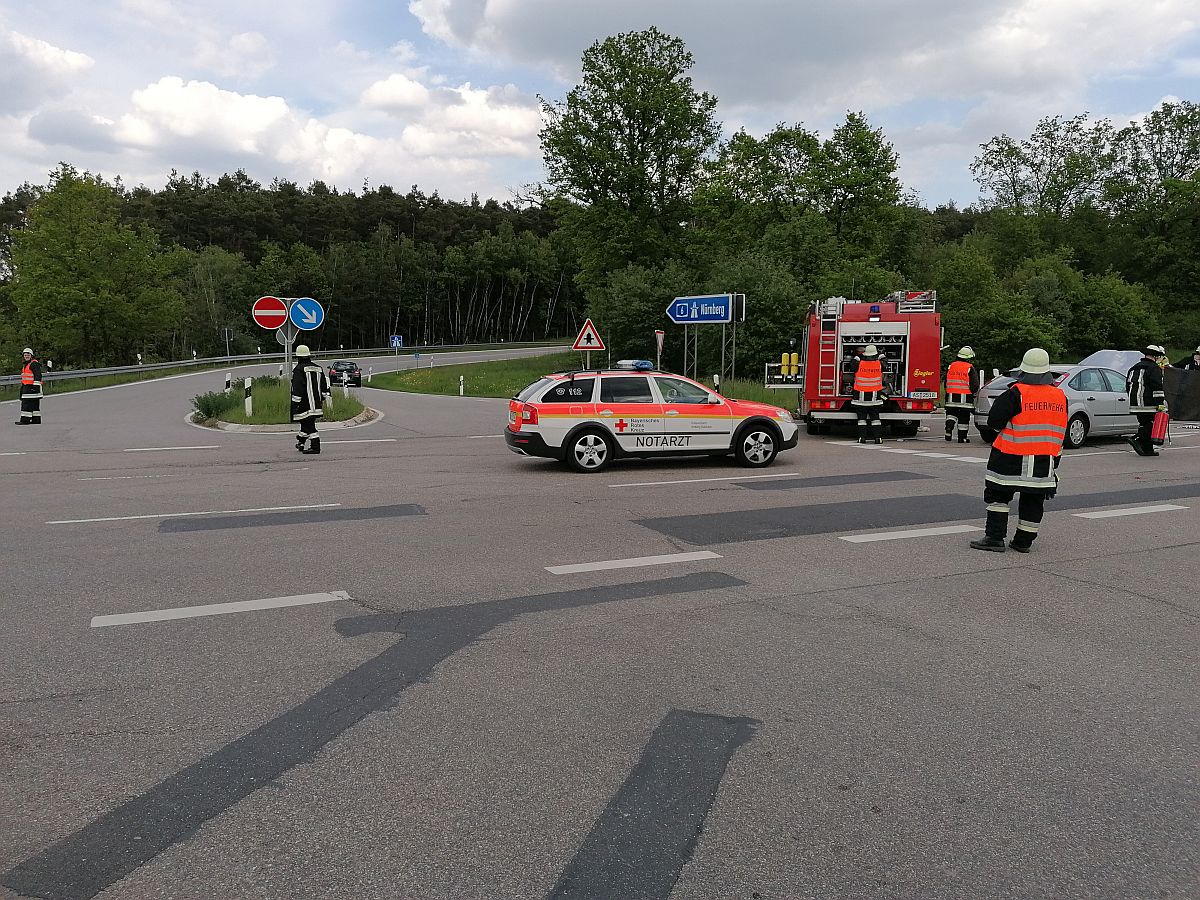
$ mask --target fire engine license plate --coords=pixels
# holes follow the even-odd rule
[[[920,391],[916,392],[910,392],[909,397],[912,399],[919,399],[923,400],[930,399],[937,399],[937,392],[929,391]]]

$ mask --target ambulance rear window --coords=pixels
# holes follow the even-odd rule
[[[553,383],[553,379],[546,378],[542,378],[523,389],[513,398],[522,402],[526,402],[540,390],[549,384]]]
[[[593,390],[594,378],[562,379],[556,382],[537,402],[542,403],[587,403],[591,401]]]

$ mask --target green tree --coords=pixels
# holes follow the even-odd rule
[[[587,251],[582,257],[584,282],[599,285],[607,271],[630,262],[652,262],[673,254],[680,228],[690,212],[689,199],[701,173],[702,164],[717,141],[720,127],[713,117],[716,99],[695,90],[687,73],[694,61],[682,40],[655,29],[621,34],[595,43],[582,54],[582,81],[560,102],[542,101],[544,124],[540,137],[550,188],[579,206],[570,207],[563,224],[577,233],[579,246]]]
[[[1007,210],[1062,217],[1078,204],[1099,201],[1114,163],[1112,148],[1114,136],[1111,124],[1106,120],[1090,123],[1085,113],[1067,119],[1057,115],[1040,120],[1030,137],[1020,141],[1003,134],[983,144],[970,169],[992,205]]]
[[[81,366],[133,362],[135,352],[147,351],[172,330],[182,304],[169,282],[170,263],[155,234],[147,228],[135,229],[119,222],[121,198],[115,188],[101,179],[63,164],[52,174],[48,188],[29,209],[27,225],[13,234],[11,295],[18,327],[37,345],[63,364]]]
[[[901,187],[897,177],[898,155],[879,129],[872,129],[862,112],[847,114],[846,119],[822,145],[817,168],[817,191],[820,205],[829,218],[837,235],[868,228],[879,213],[899,203]]]

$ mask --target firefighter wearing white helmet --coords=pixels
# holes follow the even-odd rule
[[[299,345],[295,348],[296,364],[291,375],[291,419],[298,423],[296,450],[306,454],[320,454],[320,439],[317,433],[317,423],[323,414],[323,401],[330,392],[328,379],[323,369],[312,361],[308,345]]]
[[[969,543],[972,548],[1004,553],[1011,501],[1019,493],[1018,523],[1009,548],[1027,554],[1038,534],[1046,499],[1055,495],[1058,482],[1057,469],[1067,429],[1067,400],[1062,390],[1055,386],[1048,355],[1044,349],[1034,348],[1024,353],[1017,381],[992,404],[988,418],[988,427],[997,433],[986,468],[984,498],[986,506],[985,536]]]
[[[882,365],[877,347],[873,344],[867,344],[855,366],[852,400],[852,405],[856,414],[858,430],[858,442],[881,444],[883,427],[880,415],[884,401]]]
[[[22,354],[23,360],[19,393],[20,401],[20,417],[15,424],[22,425],[41,424],[40,402],[43,396],[42,387],[42,368],[40,362],[35,358],[32,348],[25,347]]]
[[[964,346],[958,351],[957,360],[948,366],[944,382],[946,415],[945,426],[945,441],[952,441],[956,430],[959,443],[969,443],[968,433],[974,406],[974,399],[980,385],[979,372],[971,361],[975,358],[975,351],[969,346]]]
[[[1127,391],[1129,403],[1129,412],[1137,417],[1139,426],[1136,436],[1127,439],[1138,456],[1159,456],[1151,441],[1151,433],[1155,412],[1167,410],[1164,378],[1157,359],[1166,352],[1160,345],[1148,344],[1142,349],[1143,358],[1127,372]]]

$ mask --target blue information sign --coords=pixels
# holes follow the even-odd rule
[[[403,348],[403,335],[390,335],[390,347],[396,349]]]
[[[293,300],[289,309],[289,319],[298,328],[305,331],[316,329],[322,325],[324,318],[324,310],[320,303],[312,298],[305,297]]]
[[[733,319],[734,300],[731,294],[676,297],[667,308],[666,313],[675,324],[695,324],[730,323]]]

